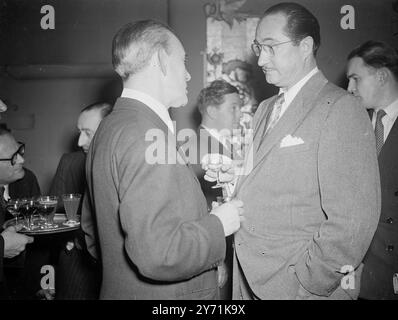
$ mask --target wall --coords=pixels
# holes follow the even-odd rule
[[[76,0],[72,1],[58,0],[0,0],[0,42],[2,46],[0,53],[0,65],[20,64],[69,64],[76,67],[95,64],[110,70],[110,50],[111,40],[116,30],[126,22],[149,17],[168,22],[183,42],[188,56],[187,67],[192,77],[188,87],[190,103],[184,108],[171,110],[172,118],[177,121],[178,129],[196,126],[198,119],[194,117],[196,97],[203,85],[203,53],[206,48],[206,20],[203,9],[203,4],[215,2],[211,0]],[[50,182],[62,153],[70,151],[76,141],[76,120],[81,108],[95,101],[102,100],[114,101],[121,89],[120,80],[110,71],[106,77],[90,77],[66,78],[61,76],[56,78],[14,79],[3,74],[0,78],[0,98],[10,100],[17,108],[10,108],[4,119],[21,118],[34,114],[35,122],[33,129],[13,130],[15,137],[27,143],[26,163],[37,175],[43,191],[47,192]],[[330,80],[344,86],[344,68],[346,56],[352,48],[369,39],[383,40],[397,46],[398,36],[392,37],[398,15],[392,11],[393,0],[302,0],[298,2],[308,7],[318,18],[321,25],[322,44],[318,57],[320,68]],[[40,7],[45,4],[53,4],[56,11],[56,29],[49,31],[40,30]],[[353,5],[356,11],[356,30],[341,30],[340,25],[340,8],[347,4]],[[260,14],[268,7],[278,2],[274,0],[248,0],[239,10],[253,15]],[[275,93],[275,88],[266,84],[262,73],[258,72],[257,86],[263,98]]]
[[[26,166],[36,172],[43,193],[47,193],[61,155],[76,148],[77,138],[76,120],[82,107],[97,101],[106,101],[113,102],[120,93],[122,88],[121,82],[111,67],[111,42],[114,34],[123,24],[136,19],[154,18],[167,23],[167,0],[136,0],[132,1],[118,0],[76,0],[72,1],[58,0],[2,0],[0,4],[0,37],[2,45],[0,52],[0,65],[33,65],[60,64],[73,67],[72,75],[68,70],[59,72],[58,76],[44,77],[30,73],[28,78],[24,77],[16,79],[3,74],[0,78],[0,97],[9,101],[14,105],[3,116],[2,122],[14,124],[16,119],[22,119],[33,114],[35,119],[34,128],[26,129],[11,128],[16,139],[26,143]],[[45,4],[53,5],[55,9],[55,30],[43,31],[40,27],[40,7]],[[74,78],[73,74],[85,67],[93,68],[97,65],[106,70],[104,77],[99,78],[83,72],[78,78]]]

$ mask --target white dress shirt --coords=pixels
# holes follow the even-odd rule
[[[384,141],[382,142],[385,142],[398,116],[398,99],[392,103],[385,108],[383,108],[386,113],[386,115],[382,118],[382,122],[384,127]],[[375,128],[377,112],[377,110],[374,110],[372,118],[372,122],[373,128]]]
[[[124,88],[122,92],[121,97],[134,99],[141,102],[147,106],[159,116],[162,121],[166,124],[170,131],[174,134],[175,130],[174,129],[173,123],[168,112],[168,109],[160,102],[149,95],[143,92],[134,89]]]
[[[279,89],[279,94],[284,92],[284,103],[282,104],[281,113],[280,112],[279,119],[280,119],[287,109],[293,100],[304,85],[308,82],[310,78],[316,74],[319,70],[316,66],[315,68],[310,71],[309,73],[293,86],[288,90]]]

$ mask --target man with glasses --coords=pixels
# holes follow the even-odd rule
[[[4,186],[23,178],[25,173],[23,166],[24,160],[23,156],[24,152],[24,146],[17,143],[9,131],[0,128],[0,190],[4,192]],[[0,238],[0,298],[5,299],[10,298],[9,293],[6,287],[3,271],[3,266],[4,258],[14,258],[24,251],[26,244],[33,242],[33,238],[22,234],[18,233],[19,229],[13,226],[3,229],[3,225],[6,211],[4,198],[1,195],[0,200],[0,229],[1,233]]]
[[[320,44],[320,29],[317,19],[304,7],[295,3],[280,3],[268,9],[259,22],[252,48],[265,75],[267,82],[279,88],[279,94],[262,102],[254,117],[253,166],[247,176],[243,176],[237,181],[236,196],[245,202],[245,222],[235,236],[235,249],[233,299],[353,299],[357,298],[359,287],[360,265],[377,226],[380,207],[380,188],[374,135],[365,109],[345,91],[330,83],[318,69],[315,56]]]

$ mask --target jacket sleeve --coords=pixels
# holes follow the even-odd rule
[[[299,281],[306,290],[316,295],[329,296],[340,284],[341,279],[344,275],[341,269],[345,266],[351,266],[354,270],[359,266],[370,244],[378,223],[381,204],[379,174],[374,135],[369,119],[365,111],[354,98],[349,95],[345,95],[335,102],[325,122],[320,140],[318,154],[318,176],[322,210],[327,218],[313,238],[309,245],[307,250],[296,265],[295,270]]]
[[[198,183],[194,180],[194,175],[186,166],[177,164],[159,164],[151,165],[145,160],[146,146],[143,138],[138,140],[135,144],[130,146],[122,153],[118,154],[114,160],[117,165],[117,175],[120,180],[119,189],[120,204],[119,211],[121,226],[125,235],[125,247],[127,254],[144,276],[155,280],[171,281],[183,280],[215,267],[224,260],[226,246],[222,224],[216,216],[208,214],[205,200]]]

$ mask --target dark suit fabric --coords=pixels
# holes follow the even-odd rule
[[[58,165],[57,170],[51,184],[50,191],[50,195],[54,195],[58,196],[58,201],[57,212],[65,212],[62,199],[62,194],[74,193],[78,193],[83,194],[85,190],[86,185],[85,170],[85,163],[86,157],[85,153],[81,151],[76,152],[68,153],[62,156]]]
[[[37,248],[37,244],[33,243],[27,246],[25,251],[16,257],[5,260],[5,275],[6,275],[10,298],[15,299],[29,299],[33,297],[35,292],[39,290],[39,284],[41,275],[39,269],[46,259],[47,258],[42,259],[35,254]],[[10,198],[25,198],[36,197],[41,194],[39,183],[35,175],[31,170],[24,168],[25,174],[23,178],[9,184],[9,194]],[[5,217],[9,219],[13,217],[8,213],[5,213]],[[0,251],[1,257],[3,256]]]
[[[196,177],[177,151],[175,137],[157,115],[145,105],[135,99],[119,98],[111,114],[102,121],[92,142],[89,152],[86,166],[87,178],[90,194],[90,202],[94,207],[92,211],[83,206],[82,221],[89,249],[94,249],[97,231],[103,271],[100,299],[213,299],[217,297],[217,274],[216,267],[225,257],[225,239],[222,225],[218,218],[208,214],[206,202]],[[146,153],[161,145],[149,137],[153,133],[163,135],[165,143],[166,155],[172,157],[164,164],[150,162]],[[172,160],[176,155],[178,159],[176,164]],[[161,158],[165,153],[160,151]]]
[[[88,253],[85,245],[84,234],[80,228],[59,240],[59,255],[57,261],[55,282],[56,300],[93,300],[98,298],[100,279],[100,272],[99,265]],[[85,169],[86,156],[84,152],[80,151],[63,155],[60,161],[50,189],[50,195],[57,195],[59,199],[57,212],[65,212],[62,200],[62,194],[77,193],[84,195],[86,186]],[[74,244],[73,248],[66,246],[67,241]],[[78,210],[79,215],[81,211],[81,205]]]
[[[263,120],[275,100],[275,96],[261,103],[254,117],[253,167],[249,175],[242,176],[236,185],[237,197],[245,203],[245,221],[235,235],[235,249],[233,294],[235,299],[248,298],[271,299],[354,299],[358,296],[362,260],[369,246],[377,225],[380,213],[380,185],[374,135],[365,110],[356,99],[343,90],[328,82],[322,73],[318,71],[302,88],[274,127],[262,139],[261,134],[264,130]],[[340,286],[343,275],[349,266],[356,271],[349,276],[355,281],[355,285],[350,287]]]
[[[205,196],[209,210],[211,210],[213,201],[217,202],[217,198],[222,196],[222,188],[212,188],[217,182],[210,182],[204,179],[205,172],[202,168],[201,161],[206,154],[217,153],[227,156],[232,159],[233,157],[233,151],[224,146],[221,142],[211,135],[207,129],[200,125],[195,136],[191,138],[188,142],[182,146],[182,148],[189,162],[190,162],[199,181],[203,192]],[[227,281],[224,286],[220,290],[220,300],[230,300],[232,297],[232,245],[233,237],[232,235],[226,238],[226,253],[225,264],[227,269],[228,277]]]
[[[385,299],[394,300],[398,300],[398,294],[394,294],[393,285],[393,275],[398,272],[398,121],[396,120],[379,154],[378,159],[381,183],[382,205],[380,219],[373,240],[364,260],[364,267],[361,282],[360,298],[379,300]]]

